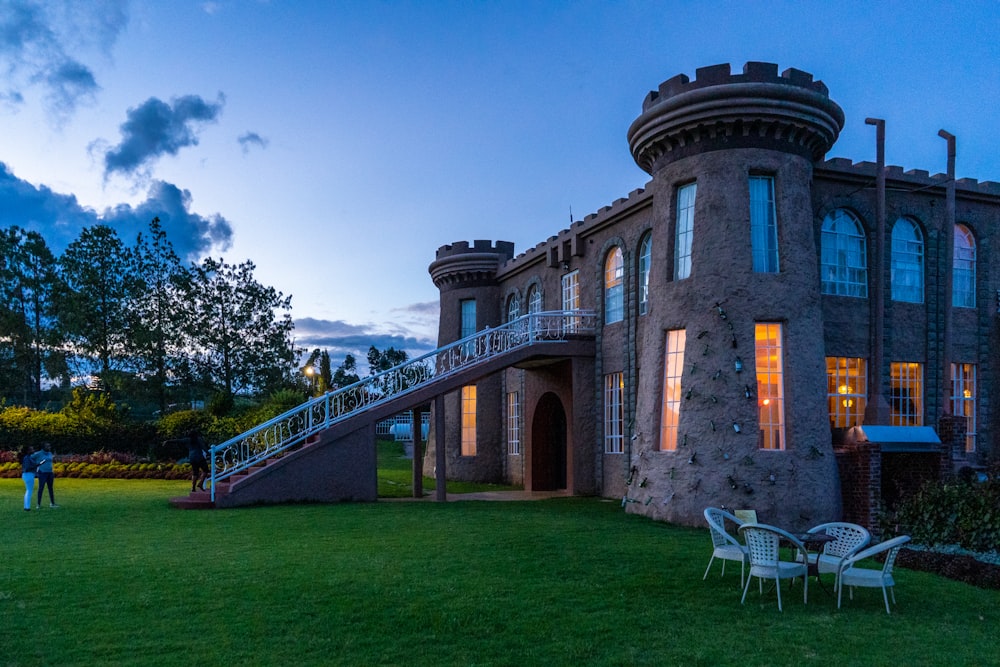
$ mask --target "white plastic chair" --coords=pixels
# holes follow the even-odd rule
[[[853,587],[867,587],[874,588],[881,587],[887,613],[890,614],[889,597],[887,590],[891,592],[893,605],[896,603],[894,593],[894,580],[892,574],[894,563],[899,551],[912,538],[904,535],[883,542],[863,550],[845,559],[840,566],[837,577],[838,599],[838,609],[840,608],[843,589],[845,585],[851,588],[849,595],[853,600]],[[857,563],[881,553],[886,553],[881,570],[856,567]]]
[[[842,561],[858,552],[869,544],[871,540],[871,536],[868,530],[857,524],[842,522],[831,522],[816,526],[808,530],[808,534],[824,533],[836,539],[823,545],[823,549],[818,553],[809,553],[809,562],[816,564],[818,573],[837,573]]]
[[[741,562],[741,578],[740,585],[743,587],[745,567],[747,563],[747,548],[732,535],[727,532],[725,526],[726,519],[732,522],[738,527],[743,523],[732,514],[723,510],[715,508],[708,508],[704,510],[704,515],[709,527],[713,545],[713,552],[703,577],[705,581],[715,558],[722,559],[722,577],[725,572],[725,564],[727,560],[737,561]]]
[[[773,526],[762,524],[743,524],[738,530],[746,542],[750,567],[741,602],[744,603],[752,578],[757,576],[761,593],[763,593],[763,579],[774,580],[777,591],[779,611],[782,611],[780,580],[802,577],[804,584],[803,602],[807,605],[808,595],[808,567],[806,561],[808,553],[802,542],[788,532]],[[799,561],[784,561],[780,559],[780,544],[783,540],[798,551]]]

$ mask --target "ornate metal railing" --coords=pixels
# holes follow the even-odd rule
[[[227,441],[212,447],[210,456],[212,500],[215,501],[216,483],[249,468],[301,443],[314,434],[364,411],[414,391],[433,381],[437,381],[506,353],[531,345],[563,341],[574,335],[591,335],[596,329],[596,314],[592,311],[573,310],[569,311],[551,311],[528,314],[496,328],[489,328],[343,388],[328,392]]]

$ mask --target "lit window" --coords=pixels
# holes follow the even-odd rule
[[[686,339],[686,330],[672,330],[667,332],[665,355],[660,440],[659,450],[672,451],[677,449],[678,439],[679,416],[682,392],[682,380]]]
[[[609,324],[623,320],[623,259],[621,249],[616,246],[607,256],[604,269],[605,317],[605,324]]]
[[[647,233],[640,242],[638,264],[639,315],[647,314],[648,310],[649,292],[649,275],[651,263],[651,234]]]
[[[463,387],[461,392],[462,414],[461,451],[461,456],[475,456],[477,447],[476,430],[476,385],[468,385]]]
[[[957,415],[963,415],[967,418],[965,451],[970,453],[976,451],[976,364],[952,364],[952,414]]]
[[[520,455],[520,410],[519,395],[516,391],[507,393],[507,449],[509,455]]]
[[[836,209],[824,219],[821,237],[821,260],[822,294],[867,298],[867,288],[867,270],[866,241],[861,224],[848,210]]]
[[[624,416],[623,393],[624,395],[623,373],[617,372],[605,376],[604,391],[604,431],[605,453],[612,454],[619,454],[624,452],[624,436],[623,432]]]
[[[537,313],[542,311],[542,295],[540,290],[537,285],[533,285],[529,288],[528,295],[528,313]]]
[[[922,234],[916,223],[907,218],[898,218],[894,224],[892,230],[891,281],[892,299],[896,301],[916,303],[922,303],[924,298],[924,281],[923,277],[924,247]]]
[[[579,274],[578,269],[566,274],[561,277],[562,307],[564,311],[580,309],[580,297]],[[576,330],[580,323],[579,318],[575,317],[570,317],[566,318],[566,330],[571,332]]]
[[[757,397],[759,409],[759,448],[766,450],[781,450],[785,449],[783,395],[782,328],[781,323],[756,323],[755,328],[755,352],[757,387]]]
[[[892,362],[891,367],[891,386],[890,399],[891,421],[892,425],[923,425],[923,374],[922,364],[910,362]]]
[[[691,272],[691,260],[693,233],[696,192],[696,182],[678,188],[677,195],[677,207],[674,262],[674,278],[678,280],[688,278]]]
[[[838,357],[826,357],[828,388],[827,389],[830,423],[833,428],[848,428],[863,423],[867,394],[867,361],[862,358]]]
[[[475,334],[477,330],[476,325],[476,301],[473,299],[460,300],[461,316],[461,320],[460,324],[461,328],[460,335],[460,339]]]
[[[959,224],[955,226],[953,282],[953,307],[975,308],[976,296],[975,286],[976,278],[976,242],[971,232],[966,226]]]
[[[513,294],[508,298],[507,307],[506,321],[510,322],[518,318],[520,314],[520,303],[517,294]]]
[[[750,205],[750,219],[753,272],[777,273],[779,269],[778,241],[774,195],[774,179],[769,176],[750,176],[749,181]]]

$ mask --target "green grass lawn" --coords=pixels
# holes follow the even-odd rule
[[[1000,595],[926,573],[900,570],[897,579],[897,608],[887,617],[879,590],[862,590],[839,612],[834,599],[815,590],[807,607],[802,605],[800,588],[788,592],[781,614],[772,595],[761,598],[754,587],[742,607],[736,569],[701,581],[710,548],[707,530],[673,526],[622,512],[619,503],[596,499],[568,498],[531,502],[380,502],[367,504],[295,505],[212,511],[180,511],[169,506],[166,499],[189,489],[187,481],[56,479],[58,509],[21,510],[21,480],[0,479],[2,529],[0,580],[0,665],[831,665],[997,665]]]
[[[378,473],[377,480],[379,498],[413,498],[412,458],[405,458],[403,443],[380,439],[377,444]],[[523,487],[456,481],[452,480],[446,484],[448,493],[467,493],[519,489]],[[432,495],[436,489],[436,480],[431,477],[421,477],[424,496]]]

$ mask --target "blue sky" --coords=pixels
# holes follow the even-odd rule
[[[846,126],[829,156],[874,161],[874,129],[863,122],[868,115],[887,120],[887,162],[909,169],[946,170],[945,142],[936,135],[942,127],[957,136],[957,176],[1000,181],[1000,5],[995,2],[322,2],[278,0],[32,2],[0,0],[0,224],[39,229],[57,252],[87,224],[108,223],[128,240],[156,214],[165,221],[176,248],[189,257],[220,256],[232,263],[254,260],[259,280],[291,296],[299,345],[328,348],[336,362],[348,351],[393,345],[417,353],[434,347],[437,292],[426,271],[438,246],[460,240],[507,239],[522,252],[583,217],[648,182],[629,154],[625,134],[647,92],[674,75],[725,62],[738,71],[750,59],[806,70],[825,82],[847,116]]]

